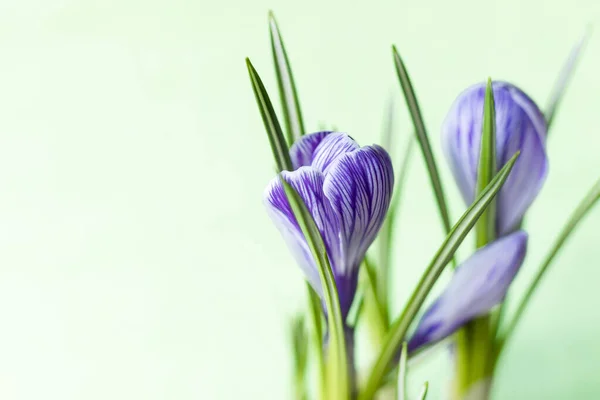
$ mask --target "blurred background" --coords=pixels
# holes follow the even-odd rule
[[[274,9],[291,59],[308,129],[334,125],[364,145],[379,141],[387,100],[396,97],[395,160],[397,166],[411,127],[392,64],[391,44],[396,43],[410,71],[441,167],[445,166],[438,140],[439,126],[451,102],[462,89],[489,76],[518,84],[543,107],[560,67],[588,23],[600,30],[600,4],[596,0],[542,1],[500,0],[328,2],[145,0],[1,0],[0,9],[0,399],[285,399],[291,394],[288,318],[305,307],[303,278],[262,207],[262,192],[273,175],[271,154],[248,79],[244,58],[249,55],[275,101],[277,94],[268,38],[267,11]],[[497,399],[599,398],[600,274],[598,236],[600,210],[595,210],[571,239],[537,293],[504,358],[495,389]],[[551,161],[549,179],[526,220],[531,237],[528,259],[511,293],[519,294],[574,206],[600,174],[598,111],[600,87],[600,32],[593,33],[557,117],[548,146]],[[394,307],[398,311],[444,236],[420,154],[414,154],[410,169],[395,242]],[[431,399],[442,399],[452,369],[442,347],[435,356],[411,368],[410,381],[415,393],[425,378],[431,382]],[[454,219],[465,209],[447,170],[442,171]],[[459,253],[469,254],[471,241]]]

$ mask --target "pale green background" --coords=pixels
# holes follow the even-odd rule
[[[412,75],[439,156],[438,130],[447,107],[461,89],[488,76],[512,80],[543,104],[562,61],[587,24],[600,22],[600,3],[596,0],[544,1],[507,0],[322,2],[166,0],[1,0],[0,17],[0,399],[26,399],[287,399],[290,369],[285,321],[305,304],[301,276],[263,210],[260,197],[273,172],[270,152],[247,77],[243,57],[250,56],[274,97],[276,93],[265,19],[269,7],[277,12],[294,68],[308,127],[315,130],[321,120],[349,132],[363,145],[378,141],[384,105],[391,92],[397,97],[399,143],[411,132],[392,67],[390,44],[397,43]],[[496,399],[594,399],[599,397],[600,276],[599,209],[579,229],[543,285],[512,342],[499,374]],[[593,35],[549,142],[551,174],[528,219],[531,253],[515,287],[521,290],[568,213],[600,173],[598,113],[600,86],[600,39]],[[397,310],[443,237],[421,160],[414,157],[396,246],[395,305]],[[411,378],[414,388],[425,378],[432,380],[432,399],[439,399],[450,375],[443,349],[434,361],[413,367]],[[443,171],[454,217],[464,208],[447,172]]]

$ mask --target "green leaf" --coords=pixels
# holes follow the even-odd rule
[[[256,99],[259,110],[261,114],[277,168],[277,172],[284,170],[292,171],[293,168],[289,154],[288,146],[285,140],[280,126],[267,92],[261,79],[248,58],[247,57],[246,62],[252,86]],[[322,315],[320,303],[318,296],[312,287],[307,283],[306,284],[309,300],[309,312],[311,319],[313,330],[315,346],[315,353],[317,357],[317,363],[321,373],[320,382],[322,399],[326,399],[325,388],[325,373],[323,359],[323,348],[322,343],[323,337],[322,320]]]
[[[365,386],[359,396],[359,400],[367,400],[372,398],[376,392],[401,344],[405,339],[406,333],[433,286],[445,267],[452,259],[455,252],[498,192],[506,180],[518,156],[518,152],[508,162],[466,211],[452,229],[428,266],[398,319],[393,324],[390,329],[380,353],[371,371]]]
[[[480,148],[480,156],[477,177],[477,193],[481,193],[490,182],[491,182],[497,171],[496,154],[495,109],[494,96],[492,86],[492,80],[488,78],[485,95],[483,117],[482,132]],[[476,233],[477,247],[482,247],[495,239],[495,201],[493,201],[487,209],[486,209],[476,225]]]
[[[397,400],[407,400],[406,386],[407,366],[408,351],[407,350],[407,343],[403,341],[400,357],[398,372],[398,381],[397,385],[398,389],[398,393]]]
[[[396,70],[413,123],[415,130],[429,174],[431,185],[432,185],[439,210],[446,233],[450,231],[451,224],[442,184],[437,166],[432,150],[416,96],[407,71],[403,62],[395,46],[393,46],[393,53]]]
[[[378,238],[379,242],[378,244],[380,263],[380,273],[384,282],[389,282],[389,272],[391,268],[391,258],[393,250],[393,238],[395,223],[399,210],[404,191],[404,187],[408,174],[410,161],[412,156],[415,143],[415,136],[410,136],[404,152],[395,185],[393,197],[385,220]],[[387,305],[389,301],[388,298],[388,286],[384,284],[378,286],[380,302]]]
[[[426,381],[423,386],[423,387],[419,396],[419,400],[425,400],[427,396],[428,388],[428,382]]]
[[[301,110],[290,64],[280,31],[274,15],[271,11],[269,14],[269,23],[271,43],[273,57],[278,83],[280,96],[283,110],[287,138],[289,146],[298,139],[305,133]]]
[[[371,289],[366,288],[367,284],[365,279],[359,275],[359,282],[355,295],[354,300],[348,312],[346,319],[346,325],[350,327],[356,327],[364,311],[365,299],[365,291]]]
[[[600,199],[600,181],[599,179],[579,204],[566,223],[552,246],[537,272],[519,304],[515,313],[507,327],[501,335],[496,348],[496,363],[507,341],[511,336],[522,317],[534,293],[538,287],[543,277],[546,273],[557,255],[567,241],[571,234],[582,220]]]
[[[385,115],[382,132],[382,146],[390,155],[393,154],[394,142],[393,137],[394,139],[394,112],[395,110],[394,97],[390,96],[387,103],[387,109]]]
[[[591,28],[588,26],[582,36],[572,49],[566,61],[563,66],[559,75],[553,87],[548,104],[546,108],[545,116],[547,124],[548,132],[553,121],[560,103],[563,98],[567,88],[583,49],[591,33]]]
[[[486,376],[489,372],[492,341],[490,337],[490,323],[491,319],[489,315],[484,315],[467,322],[456,335],[456,389],[460,393],[482,377]],[[495,108],[492,81],[488,77],[484,101],[479,163],[477,177],[476,193],[480,194],[496,174],[496,137]],[[484,212],[475,227],[476,235],[476,247],[481,248],[494,240],[496,235],[495,224],[496,217],[495,200],[493,200]]]
[[[319,375],[319,399],[323,400],[327,399],[327,391],[326,384],[327,380],[326,371],[324,360],[323,347],[323,336],[322,315],[320,298],[307,281],[306,283],[309,302],[309,313],[311,318],[314,347],[314,353],[316,357],[317,370]]]
[[[293,168],[289,154],[288,146],[285,140],[280,126],[267,92],[261,79],[248,58],[247,57],[246,62],[252,86],[269,140],[278,171],[287,170],[292,172]]]
[[[377,297],[377,286],[382,283],[377,280],[376,270],[368,256],[363,261],[361,272],[361,282],[364,289],[364,295],[361,300],[363,304],[362,311],[367,316],[370,333],[375,346],[379,346],[387,331],[388,325],[386,318],[385,310]]]
[[[295,398],[298,400],[305,400],[308,398],[307,387],[307,378],[306,374],[307,370],[308,350],[308,337],[304,317],[303,315],[298,315],[291,320],[291,338],[294,356],[294,368]]]
[[[347,400],[349,396],[349,382],[344,330],[344,322],[342,317],[338,294],[333,274],[325,246],[319,230],[306,206],[296,191],[281,177],[284,190],[294,215],[311,251],[318,269],[329,322],[330,342],[327,364],[329,368],[328,383],[329,399],[336,400]]]
[[[389,325],[389,285],[390,279],[391,261],[393,250],[393,237],[395,221],[397,217],[399,206],[404,190],[404,185],[408,175],[409,165],[415,140],[415,135],[411,135],[408,140],[401,162],[399,170],[399,174],[396,180],[393,196],[387,215],[378,237],[379,263],[379,268],[378,273],[380,282],[377,287],[377,292],[378,302],[383,306],[386,325]],[[391,100],[383,136],[387,147],[388,153],[392,147],[393,115],[393,103]]]
[[[292,344],[293,346],[295,358],[295,369],[300,373],[304,372],[307,362],[307,353],[308,345],[304,316],[300,314],[292,318],[291,325]]]

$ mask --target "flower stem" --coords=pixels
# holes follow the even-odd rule
[[[454,396],[456,400],[460,400],[471,399],[470,394],[467,398],[468,394],[472,393],[475,386],[479,385],[483,382],[490,381],[493,374],[493,342],[490,337],[491,329],[490,320],[490,316],[486,315],[475,319],[464,326],[456,335],[456,376],[455,381]],[[489,391],[477,390],[477,400],[485,400],[489,394]]]

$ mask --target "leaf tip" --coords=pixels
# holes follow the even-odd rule
[[[592,33],[593,29],[593,24],[592,22],[588,22],[585,26],[581,41],[584,42],[588,40]]]
[[[519,150],[517,150],[508,162],[507,164],[514,164],[520,155],[521,151]]]
[[[274,12],[272,11],[274,10],[269,10],[268,13],[268,18],[269,24],[271,31],[278,31],[278,27]]]

